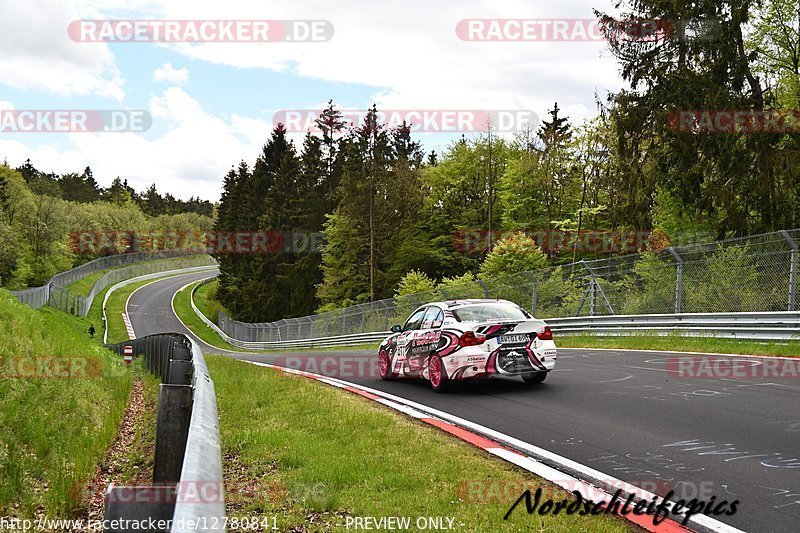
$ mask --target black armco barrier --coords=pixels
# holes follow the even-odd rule
[[[141,527],[126,524],[141,524],[151,519],[166,526],[155,531],[183,531],[192,529],[199,519],[208,525],[219,524],[210,531],[223,531],[225,513],[218,417],[214,388],[201,351],[197,345],[185,335],[176,333],[154,335],[106,346],[121,356],[126,346],[132,346],[134,357],[143,357],[147,371],[161,378],[159,390],[153,480],[153,486],[126,487],[110,485],[107,490],[105,512],[107,532],[141,531]],[[207,501],[182,498],[182,492],[194,494],[208,492],[217,496]]]

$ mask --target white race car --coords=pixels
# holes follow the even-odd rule
[[[382,380],[392,380],[401,377],[426,378],[437,392],[445,390],[452,380],[481,379],[499,375],[520,376],[526,383],[539,384],[555,366],[557,352],[550,328],[543,321],[536,319],[519,306],[510,301],[469,299],[425,304],[413,312],[403,326],[392,326],[393,334],[380,344],[378,356],[378,370]]]

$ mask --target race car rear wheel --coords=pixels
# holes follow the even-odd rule
[[[386,381],[393,380],[397,379],[398,375],[399,374],[391,372],[391,359],[388,354],[385,350],[380,350],[378,358],[378,365],[379,375],[381,379]]]
[[[537,373],[526,374],[522,375],[522,379],[528,384],[539,384],[543,382],[547,376],[548,372],[546,371],[535,372]]]
[[[449,378],[447,376],[443,361],[439,355],[435,354],[429,360],[428,372],[430,383],[435,392],[443,392],[449,388],[450,382]]]

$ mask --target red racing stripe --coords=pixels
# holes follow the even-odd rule
[[[449,423],[433,418],[422,418],[423,421],[436,427],[467,442],[483,449],[492,448],[506,448],[496,442],[471,432]]]

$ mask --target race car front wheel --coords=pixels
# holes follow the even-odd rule
[[[443,392],[449,388],[450,382],[449,378],[447,376],[442,359],[439,355],[435,354],[429,360],[428,372],[430,383],[435,392]]]
[[[522,379],[528,384],[539,384],[543,382],[547,376],[548,372],[546,371],[535,372],[537,373],[526,374],[522,375]]]
[[[399,374],[391,372],[391,359],[388,354],[385,350],[380,350],[378,358],[378,365],[379,375],[381,379],[386,381],[393,380],[397,379],[398,375]]]

